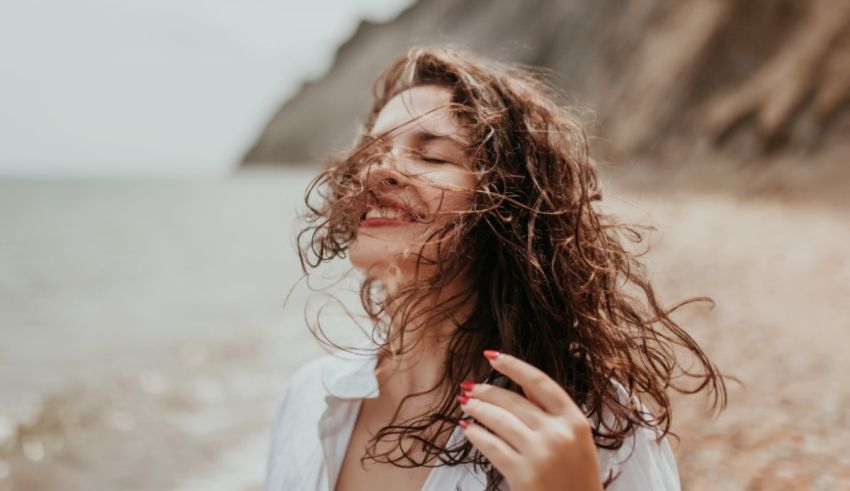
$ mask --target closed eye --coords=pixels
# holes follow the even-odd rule
[[[430,155],[426,155],[420,152],[416,152],[417,157],[426,162],[431,163],[444,164],[451,163],[443,158],[436,156]]]

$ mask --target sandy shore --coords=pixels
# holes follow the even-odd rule
[[[309,174],[302,171],[258,171],[219,181],[0,181],[0,268],[0,478],[0,490],[91,489],[249,490],[260,487],[272,410],[290,372],[321,352],[304,327],[304,306],[310,293],[301,283],[284,307],[283,300],[300,275],[292,243],[294,210]],[[843,356],[850,334],[850,266],[845,249],[850,240],[848,208],[812,191],[801,193],[724,191],[722,186],[676,186],[677,191],[662,191],[657,178],[614,181],[606,199],[617,214],[658,226],[647,261],[666,301],[707,294],[717,301],[714,309],[697,306],[682,309],[678,318],[725,371],[743,382],[730,384],[730,407],[717,419],[709,417],[703,397],[677,397],[674,428],[681,440],[673,443],[685,489],[850,489],[850,358]]]

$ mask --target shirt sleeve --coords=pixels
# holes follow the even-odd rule
[[[642,427],[637,430],[633,436],[626,439],[621,448],[604,457],[603,480],[612,472],[616,479],[607,487],[607,491],[677,491],[681,489],[677,467],[672,451],[666,437],[659,442],[656,441],[657,435],[655,430],[648,428]]]

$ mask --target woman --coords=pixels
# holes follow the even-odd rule
[[[280,407],[274,429],[266,485],[268,490],[585,490],[667,490],[680,488],[676,467],[667,439],[671,415],[667,386],[689,392],[712,389],[715,403],[725,403],[725,388],[720,374],[696,343],[669,317],[672,310],[661,307],[634,254],[625,248],[624,240],[641,241],[639,230],[615,223],[594,206],[601,196],[583,132],[552,91],[529,70],[450,49],[414,48],[390,64],[375,83],[375,101],[353,150],[332,159],[308,190],[309,224],[300,236],[303,267],[346,256],[362,274],[361,297],[373,334],[366,346],[327,356],[304,366],[292,377]],[[701,370],[691,373],[681,370],[674,348],[693,356]],[[690,390],[675,383],[677,373],[697,378]]]

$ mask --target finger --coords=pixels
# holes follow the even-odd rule
[[[492,367],[512,380],[522,387],[527,397],[547,412],[551,414],[564,414],[569,412],[580,411],[576,405],[562,387],[545,373],[537,368],[513,356],[490,350],[486,350],[485,355],[491,363]]]
[[[537,405],[521,395],[515,392],[489,384],[475,384],[471,382],[464,382],[461,387],[464,394],[477,399],[505,408],[516,416],[527,426],[532,429],[538,428],[542,425],[544,413],[542,409]]]
[[[514,467],[519,460],[519,454],[514,450],[505,442],[498,437],[481,426],[474,423],[468,420],[461,420],[461,425],[467,438],[504,476],[513,473]]]
[[[527,427],[522,421],[509,411],[503,408],[482,400],[460,396],[462,403],[461,408],[470,416],[489,429],[519,453],[523,452],[528,449],[532,430]]]

